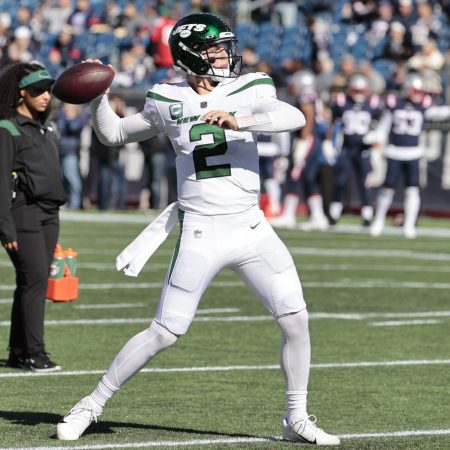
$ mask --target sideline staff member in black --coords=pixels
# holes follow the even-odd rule
[[[44,320],[45,300],[50,266],[59,231],[59,206],[65,203],[66,197],[61,180],[55,127],[48,121],[51,105],[51,87],[54,81],[46,70],[38,63],[15,63],[4,68],[0,73],[0,239],[14,265],[16,273],[16,287],[12,309],[8,366],[39,372],[62,370],[57,364],[51,361],[45,350],[44,337]]]

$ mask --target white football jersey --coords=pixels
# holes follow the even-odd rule
[[[211,93],[204,95],[197,94],[186,81],[175,84],[156,84],[148,93],[144,109],[142,113],[146,120],[156,125],[160,131],[168,136],[176,154],[176,162],[179,206],[182,210],[190,212],[208,215],[236,213],[243,211],[258,203],[258,192],[260,187],[258,153],[253,133],[248,131],[240,131],[224,130],[216,126],[205,123],[201,118],[206,112],[214,110],[222,110],[239,117],[252,116],[256,100],[269,97],[276,98],[276,92],[271,78],[263,73],[244,74],[235,80],[220,83]]]

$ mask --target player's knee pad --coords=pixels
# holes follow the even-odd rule
[[[170,332],[177,336],[180,336],[186,334],[193,320],[193,316],[188,316],[184,315],[178,311],[165,309],[158,315],[157,319],[160,324]]]
[[[191,249],[185,249],[180,251],[175,264],[174,269],[169,281],[172,286],[176,287],[188,292],[195,292],[201,285],[201,283],[205,275],[207,267],[207,263],[206,259],[202,254]]]
[[[296,272],[295,266],[281,273],[275,274],[271,277],[272,291],[272,297],[270,307],[272,313],[274,317],[280,317],[284,315],[299,311],[305,308],[306,306],[300,281]]]
[[[156,343],[155,347],[159,349],[158,353],[164,349],[174,344],[177,340],[178,336],[163,326],[155,320],[153,320],[150,326],[147,330],[147,336],[152,339],[156,339]]]

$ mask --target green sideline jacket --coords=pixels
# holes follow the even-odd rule
[[[0,120],[0,239],[2,244],[13,241],[17,239],[15,225],[13,219],[13,211],[28,205],[36,205],[45,210],[50,212],[58,210],[59,206],[66,202],[66,196],[61,180],[58,151],[56,127],[51,122],[44,124],[21,115],[18,115],[7,120]],[[13,174],[18,174],[15,181]]]

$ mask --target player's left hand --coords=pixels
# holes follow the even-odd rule
[[[236,131],[238,130],[238,124],[236,118],[228,113],[222,110],[217,110],[215,111],[210,111],[202,116],[201,119],[210,124],[215,125],[221,128]]]

